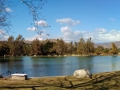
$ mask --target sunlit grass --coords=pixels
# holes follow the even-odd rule
[[[75,90],[87,90],[85,89],[92,90],[120,90],[120,72],[118,71],[116,72],[110,72],[95,74],[92,76],[92,79],[88,78],[82,78],[78,79],[72,76],[68,76],[54,77],[47,77],[37,78],[33,78],[26,80],[12,80],[8,78],[7,79],[3,78],[0,79],[0,87],[4,87],[5,88],[0,88],[0,90],[35,90],[31,87],[34,87],[35,89],[36,90],[70,90],[68,89]]]

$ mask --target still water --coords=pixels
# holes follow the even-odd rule
[[[82,57],[75,56],[57,57],[35,57],[25,56],[23,57],[10,57],[6,58],[2,57],[0,59],[0,74],[3,74],[1,75],[6,76],[12,73],[24,73],[28,74],[29,77],[35,77],[52,76],[70,75],[72,75],[75,70],[84,68],[89,69],[91,73],[106,72],[111,71],[115,71],[120,70],[120,56],[100,56]]]

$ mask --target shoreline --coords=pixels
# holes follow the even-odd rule
[[[66,77],[73,77],[73,75],[64,75],[66,76],[62,75],[64,76],[48,76],[36,77],[28,77],[31,78],[56,78],[63,77],[61,78]],[[102,72],[95,73],[91,74],[94,76],[95,75],[100,75],[98,74],[102,75],[100,74],[106,74],[107,73],[111,74],[115,73],[120,72],[120,70],[116,70],[118,71],[114,71]]]
[[[64,56],[120,56],[120,53],[116,54],[103,54],[105,53],[101,54],[98,55],[94,53],[92,54],[87,54],[89,55],[83,54],[84,55],[78,54],[69,54],[57,55],[58,54],[50,55],[51,54],[45,55],[35,55],[37,54],[30,55],[32,54],[24,55],[6,55],[0,56],[1,57],[12,57],[25,56],[38,57],[51,57]]]
[[[120,54],[116,55],[35,55],[37,56],[32,55],[34,56],[24,55],[20,56],[22,55],[14,56],[9,56],[11,55],[5,56],[0,56],[1,57],[5,57],[3,58],[10,57],[61,57],[74,56],[72,57],[76,56],[80,57],[78,56],[83,57],[96,56],[120,56]]]

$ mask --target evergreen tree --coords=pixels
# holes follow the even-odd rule
[[[53,46],[53,42],[47,41],[42,47],[42,54],[46,55],[51,54],[50,51],[50,50]]]
[[[5,42],[1,42],[3,43],[0,43],[0,56],[7,55],[9,54],[9,48]]]

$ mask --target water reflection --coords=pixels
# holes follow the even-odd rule
[[[94,73],[110,71],[120,70],[120,56],[112,57],[114,56],[101,56],[83,57],[71,57],[73,56],[65,57],[30,57],[26,56],[24,57],[14,57],[4,58],[0,58],[0,74],[4,74],[4,76],[5,76],[11,73],[24,73],[28,74],[29,77],[52,76],[68,75],[72,75],[73,73],[76,69],[80,69],[85,68],[90,70],[90,72]]]
[[[23,68],[23,64],[22,60],[23,62],[22,57],[16,57],[18,58],[11,57],[7,58],[9,57],[5,58],[0,58],[0,74],[4,74],[2,75],[7,76],[11,74],[11,73],[15,73],[18,72],[22,73]]]

